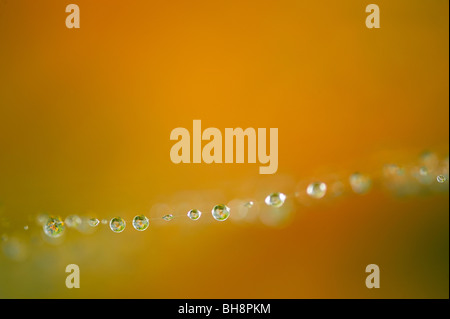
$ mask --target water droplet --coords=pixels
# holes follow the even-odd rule
[[[315,198],[319,199],[325,196],[327,189],[327,187],[325,183],[321,182],[315,182],[310,184],[309,184],[306,191],[309,196]]]
[[[175,217],[171,214],[166,214],[168,215],[165,215],[161,218],[164,219],[165,221],[169,221],[173,219]]]
[[[100,221],[96,218],[92,218],[88,220],[88,222],[89,226],[94,227],[96,227],[99,223]]]
[[[66,217],[65,222],[66,223],[68,227],[72,228],[76,228],[80,226],[82,222],[82,220],[79,216],[75,215],[70,215]]]
[[[132,223],[134,228],[139,231],[143,231],[147,229],[149,225],[149,220],[146,216],[142,215],[138,215],[136,216],[135,216]]]
[[[107,219],[102,219],[101,223],[105,225],[109,222],[108,221]]]
[[[269,195],[265,198],[265,203],[269,206],[277,207],[281,207],[284,203],[286,199],[286,195],[282,193],[276,192]]]
[[[443,175],[438,175],[437,178],[436,177],[438,183],[443,183],[447,180],[445,176]]]
[[[24,230],[28,230],[29,228],[28,224],[27,226],[26,224],[24,227]]]
[[[114,217],[116,218],[112,218],[110,222],[110,228],[113,232],[118,233],[122,232],[125,228],[126,227],[126,223],[124,219],[120,217]]]
[[[221,204],[214,206],[212,210],[212,217],[218,221],[224,221],[228,218],[230,214],[230,210],[228,206]]]
[[[49,217],[47,221],[43,227],[44,232],[48,237],[55,238],[60,237],[65,229],[65,223],[58,217]]]
[[[254,206],[254,202],[253,201],[249,201],[243,204],[243,206],[247,208],[252,208]]]
[[[370,189],[372,183],[369,177],[366,176],[360,173],[355,173],[351,175],[349,179],[351,187],[354,192],[358,194],[362,194],[367,193]]]
[[[193,209],[191,210],[187,213],[187,215],[191,220],[197,220],[201,217],[201,213],[200,211],[196,209]]]

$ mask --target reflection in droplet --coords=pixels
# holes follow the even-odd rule
[[[191,220],[197,220],[201,217],[201,213],[200,211],[196,209],[193,209],[191,210],[187,213],[187,215]]]
[[[60,237],[65,229],[65,223],[58,217],[49,217],[47,221],[43,227],[44,233],[48,236],[53,238],[57,238]]]
[[[221,204],[214,206],[212,210],[212,215],[215,220],[220,221],[225,221],[230,215],[230,210],[228,206]]]
[[[325,196],[327,189],[327,187],[325,183],[321,182],[315,182],[310,184],[309,184],[306,191],[309,196],[315,198],[319,199]]]
[[[110,228],[113,232],[118,233],[122,232],[125,228],[126,227],[126,223],[124,219],[120,217],[114,217],[116,218],[112,218],[110,222]]]
[[[268,206],[277,207],[281,207],[284,203],[286,199],[286,195],[282,193],[276,192],[269,195],[265,198],[265,202]]]
[[[175,217],[171,214],[166,214],[168,215],[165,215],[161,218],[164,219],[166,221],[170,221]]]
[[[89,226],[94,227],[95,227],[101,222],[96,218],[90,218],[88,221]]]
[[[146,216],[142,215],[138,215],[136,216],[135,216],[132,223],[134,228],[139,231],[143,231],[147,229],[149,225],[149,220]]]

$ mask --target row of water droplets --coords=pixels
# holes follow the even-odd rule
[[[64,221],[59,217],[42,215],[37,219],[41,219],[40,223],[42,223],[44,232],[47,236],[54,238],[60,237],[63,233],[66,227],[72,228],[76,228],[80,226],[82,222],[81,216],[73,215],[68,216]],[[116,233],[120,233],[126,228],[126,221],[121,217],[114,217],[109,221],[106,219],[100,220],[96,218],[90,218],[87,222],[90,227],[97,227],[100,223],[105,224],[109,224],[109,228]],[[218,221],[225,221],[230,215],[230,208],[222,203],[214,206],[211,212],[214,219]],[[148,227],[150,223],[149,218],[144,215],[138,215],[133,218],[132,223],[133,228],[138,231],[145,231]],[[187,214],[188,218],[193,221],[197,220],[201,217],[202,213],[199,209],[191,209]],[[161,218],[166,221],[170,221],[174,218],[174,214],[166,214]]]
[[[445,184],[448,180],[449,168],[449,163],[448,156],[444,161],[439,161],[434,153],[428,152],[424,152],[420,158],[420,165],[416,165],[411,168],[402,167],[395,164],[386,164],[383,168],[383,177],[391,183],[387,186],[393,190],[400,185],[399,181],[406,177],[414,179],[422,185],[432,185],[433,181],[439,184]],[[61,236],[66,228],[79,228],[85,219],[83,219],[77,215],[73,215],[67,216],[64,220],[59,217],[42,214],[38,216],[38,222],[43,228],[44,234],[51,238],[56,238]],[[342,195],[343,183],[339,180],[333,183],[317,181],[308,184],[305,189],[292,195],[298,199],[304,194],[313,199],[321,199],[330,191],[332,196]],[[247,211],[257,203],[248,199],[247,201],[239,201],[238,206],[228,204],[229,206],[225,205],[221,204],[214,206],[211,212],[214,219],[218,221],[226,221],[230,215],[230,206],[233,206],[233,210],[237,208],[237,214],[236,219],[241,218],[240,211]],[[348,181],[352,191],[357,194],[365,194],[371,189],[373,180],[368,175],[360,173],[354,173],[349,176]],[[109,220],[93,218],[88,219],[86,224],[91,228],[95,228],[100,224],[108,225],[111,230],[116,233],[120,233],[125,229],[127,222],[121,217],[115,217]],[[275,208],[282,207],[288,196],[280,192],[275,192],[265,196],[264,203],[268,206]],[[143,215],[136,215],[132,221],[132,226],[138,231],[143,231],[147,229],[150,224],[149,218]],[[195,221],[202,217],[202,212],[197,209],[192,209],[187,212],[188,219]],[[172,221],[175,217],[172,213],[162,216],[163,221]],[[0,238],[3,241],[7,240],[7,235],[3,234]],[[27,231],[30,227],[26,225],[22,228]],[[406,182],[407,188],[411,186],[411,182]]]

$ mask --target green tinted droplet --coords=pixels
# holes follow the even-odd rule
[[[95,227],[101,222],[96,218],[92,218],[88,220],[88,222],[89,226],[94,227]]]
[[[286,199],[286,195],[282,193],[276,192],[269,195],[265,198],[265,203],[269,206],[277,207],[281,207],[284,203]]]
[[[169,221],[173,219],[175,217],[171,214],[166,214],[168,215],[165,215],[161,218],[164,219],[165,221]]]
[[[230,213],[230,209],[226,205],[220,204],[215,206],[214,206],[212,210],[212,215],[215,220],[220,221],[224,221],[229,217]]]
[[[126,227],[126,223],[124,219],[120,217],[116,217],[110,220],[110,228],[113,232],[118,233],[122,232],[125,228]]]
[[[445,176],[443,175],[438,175],[436,179],[438,183],[443,183],[447,180]]]
[[[325,196],[327,189],[327,187],[325,183],[321,182],[315,182],[310,184],[309,184],[306,191],[309,196],[315,198],[319,199]]]
[[[192,220],[198,220],[200,218],[201,214],[201,212],[200,211],[196,209],[194,209],[190,210],[187,214],[187,216]]]
[[[146,216],[142,215],[138,215],[134,217],[133,222],[133,226],[136,230],[141,231],[142,231],[146,230],[149,225],[149,220]]]
[[[65,228],[65,223],[58,217],[50,217],[44,225],[43,228],[45,234],[50,237],[55,238],[59,237],[62,235]]]

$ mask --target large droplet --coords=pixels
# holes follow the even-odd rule
[[[214,206],[212,210],[212,215],[215,220],[220,221],[225,221],[230,215],[230,210],[228,206],[221,204]]]
[[[277,207],[281,207],[284,203],[286,199],[286,195],[282,193],[276,192],[269,195],[265,198],[265,203],[269,206]]]
[[[142,215],[138,215],[134,217],[133,222],[133,226],[136,230],[141,231],[143,231],[147,229],[149,225],[149,220],[146,216]]]
[[[193,209],[191,210],[187,213],[187,215],[191,220],[197,220],[201,217],[201,213],[200,211],[196,209]]]
[[[120,217],[114,217],[116,218],[112,218],[110,222],[110,228],[113,232],[118,233],[122,232],[125,228],[126,227],[126,223],[124,219]]]
[[[309,184],[306,191],[309,196],[315,198],[319,199],[325,196],[327,189],[327,187],[325,183],[321,182],[315,182],[310,184]]]
[[[370,189],[372,183],[370,178],[360,173],[355,173],[351,175],[349,179],[351,187],[354,192],[358,194],[363,194],[367,193]]]
[[[65,223],[58,217],[49,217],[47,221],[44,225],[43,227],[44,233],[48,236],[52,238],[56,238],[61,236],[62,235],[65,228]]]

